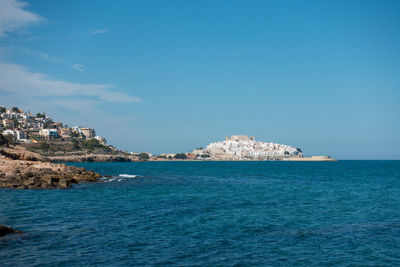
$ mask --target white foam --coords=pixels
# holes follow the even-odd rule
[[[102,180],[107,183],[110,182],[112,182],[116,180],[115,178],[103,178]]]
[[[137,175],[123,174],[119,174],[119,177],[130,178],[134,178],[139,176]]]

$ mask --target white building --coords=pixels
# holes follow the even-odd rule
[[[104,137],[98,136],[93,137],[101,143],[101,144],[105,145],[106,143],[106,139]]]
[[[226,137],[225,141],[217,142],[209,144],[204,151],[209,154],[211,158],[223,160],[246,160],[278,158],[298,156],[302,156],[296,148],[286,145],[279,144],[270,142],[263,142],[255,141],[254,137],[250,138],[244,135],[240,136],[239,135],[235,135],[230,138]]]
[[[21,130],[16,130],[14,131],[15,133],[15,137],[19,140],[24,140],[28,139],[28,136],[26,132]]]
[[[58,133],[57,129],[42,129],[39,131],[39,135],[46,138],[51,139],[58,138],[60,137]]]
[[[9,119],[4,119],[3,122],[3,127],[5,128],[9,128],[13,129],[14,127],[14,121]]]
[[[91,128],[80,128],[81,132],[87,139],[92,138],[96,137],[95,136],[95,130]]]
[[[6,129],[8,130],[4,130],[2,134],[5,135],[11,135],[15,137],[15,131],[11,129]]]

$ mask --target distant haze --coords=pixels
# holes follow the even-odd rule
[[[109,143],[123,150],[140,152],[167,153],[185,152],[235,134],[254,136],[256,140],[284,144],[301,148],[305,155],[330,155],[337,159],[400,159],[400,1],[61,1],[41,0],[30,1],[0,0],[0,105],[15,106],[34,112],[45,112],[54,119],[70,125],[80,125],[96,128],[96,133],[107,138]]]

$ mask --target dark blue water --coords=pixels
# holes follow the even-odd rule
[[[337,162],[197,162],[89,163],[76,164],[110,175],[129,174],[141,175],[136,178],[118,178],[101,183],[77,185],[68,190],[0,190],[0,223],[22,230],[24,234],[0,238],[0,266],[72,266],[76,265],[113,266],[175,265],[180,266],[258,266],[262,265],[287,266],[375,265],[400,266],[400,161],[342,161]]]

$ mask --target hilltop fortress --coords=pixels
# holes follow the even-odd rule
[[[215,142],[208,145],[205,149],[192,151],[195,154],[203,154],[208,155],[211,160],[281,160],[285,158],[302,158],[302,153],[301,149],[292,147],[287,145],[280,144],[269,142],[264,142],[256,141],[254,137],[249,137],[245,135],[233,135],[230,137],[226,137],[225,141]]]
[[[270,142],[256,141],[254,137],[249,137],[245,135],[234,135],[226,137],[224,141],[213,142],[206,146],[187,153],[153,155],[147,152],[138,153],[121,151],[106,143],[106,139],[96,135],[94,129],[85,127],[69,127],[61,122],[55,122],[44,113],[32,114],[16,107],[8,108],[0,106],[0,145],[17,145],[44,156],[49,160],[59,162],[65,161],[69,162],[92,161],[131,161],[186,160],[237,161],[256,160],[276,160],[299,161],[335,161],[328,156],[320,156],[304,157],[301,149],[287,145]]]

